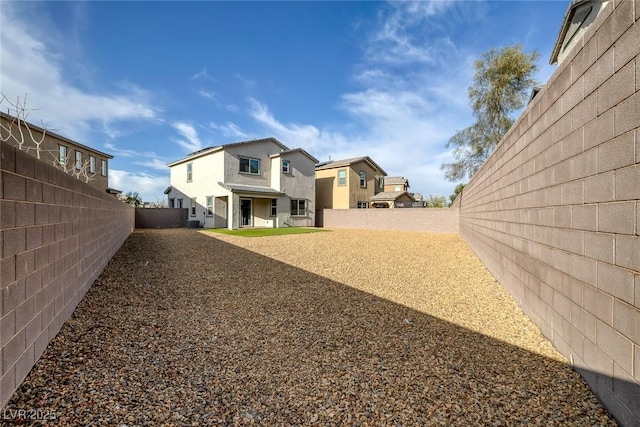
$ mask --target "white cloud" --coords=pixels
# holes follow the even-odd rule
[[[249,134],[248,134],[241,130],[239,126],[234,123],[229,121],[222,125],[218,125],[214,122],[210,122],[209,125],[212,129],[219,132],[223,135],[228,137],[239,138],[249,138]]]
[[[115,155],[119,157],[153,157],[158,157],[155,152],[143,152],[135,150],[129,149],[123,149],[116,146],[112,143],[108,142],[103,145],[110,153]]]
[[[321,150],[325,147],[339,147],[346,144],[346,140],[342,134],[328,131],[323,131],[312,125],[306,125],[294,123],[283,124],[275,118],[266,105],[253,98],[249,98],[248,101],[250,105],[249,112],[250,116],[260,123],[280,140],[285,144],[291,147],[300,147],[308,150]]]
[[[146,161],[138,161],[134,162],[134,164],[145,167],[151,168],[156,170],[165,171],[165,173],[168,169],[167,162],[158,158],[153,158],[153,159]]]
[[[200,96],[201,96],[208,99],[216,99],[216,95],[214,92],[210,92],[205,90],[201,90],[198,92]]]
[[[192,125],[185,122],[175,122],[171,124],[182,136],[185,139],[174,139],[174,141],[184,148],[190,152],[197,151],[205,147],[200,139],[195,129]]]
[[[253,79],[251,79],[240,74],[241,73],[236,73],[235,76],[245,87],[246,89],[250,89],[256,86],[257,82]]]
[[[99,125],[105,134],[114,136],[118,133],[111,130],[113,122],[129,120],[146,120],[154,118],[156,113],[150,105],[144,91],[131,85],[127,89],[119,88],[117,92],[92,92],[75,87],[64,78],[65,55],[35,37],[33,30],[39,23],[31,18],[28,24],[19,16],[20,3],[3,2],[0,17],[0,26],[3,34],[0,46],[0,58],[2,58],[2,72],[0,78],[0,85],[4,94],[12,101],[28,93],[31,108],[38,108],[31,112],[30,120],[44,120],[59,132],[72,138],[83,139]],[[56,35],[50,35],[49,40],[57,39]]]
[[[165,189],[169,186],[170,180],[168,175],[155,175],[144,173],[134,173],[122,170],[110,169],[109,174],[109,183],[110,187],[123,191],[123,193],[132,192],[138,192],[144,201],[154,202],[165,199],[164,194]]]

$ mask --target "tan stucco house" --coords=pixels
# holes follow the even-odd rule
[[[315,168],[316,188],[316,204],[319,209],[342,209],[365,208],[370,207],[373,196],[384,190],[384,177],[388,174],[368,156],[360,157],[318,163]]]
[[[189,220],[198,221],[199,225],[208,228],[274,227],[303,226],[315,226],[315,183],[314,168],[318,160],[301,148],[290,149],[275,138],[265,138],[210,147],[200,150],[168,164],[170,168],[170,186],[166,191],[169,207],[189,208]]]
[[[109,187],[108,176],[109,161],[113,156],[97,150],[6,113],[0,111],[0,140],[13,146],[47,163],[52,164],[56,167],[101,190],[115,195],[122,192]]]
[[[415,200],[413,196],[408,192],[409,186],[409,180],[403,177],[393,176],[395,177],[384,177],[384,191],[381,192],[373,196],[371,206],[378,208],[387,208],[410,207]]]

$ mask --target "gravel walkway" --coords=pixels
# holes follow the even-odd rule
[[[308,425],[616,425],[592,393],[493,279],[458,235],[343,230],[301,235],[247,238],[187,230],[144,230],[132,234],[4,409],[48,408],[56,413],[58,425]]]

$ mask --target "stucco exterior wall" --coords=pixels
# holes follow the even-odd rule
[[[291,174],[286,174],[280,173],[280,190],[284,192],[288,196],[281,202],[279,199],[279,209],[280,225],[297,226],[314,226],[315,222],[315,208],[316,204],[315,197],[316,191],[315,168],[315,161],[298,151],[285,154],[282,159],[290,161],[291,169]],[[307,201],[307,214],[304,216],[290,216],[290,199],[302,199]]]
[[[640,63],[640,4],[631,0],[611,1],[512,128],[492,155],[465,188],[460,198],[460,232],[494,276],[510,293],[558,350],[568,358],[622,425],[640,425]]]
[[[57,333],[112,257],[134,228],[134,208],[106,193],[80,181],[51,166],[5,143],[0,143],[0,232],[2,236],[0,248],[0,286],[3,302],[0,306],[0,342],[2,349],[0,385],[0,406],[4,406],[12,394],[44,351],[48,343]]]

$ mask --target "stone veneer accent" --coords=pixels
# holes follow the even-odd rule
[[[44,351],[50,341],[57,333],[112,257],[134,228],[134,208],[103,192],[5,143],[0,143],[0,348],[0,406],[4,406]]]

